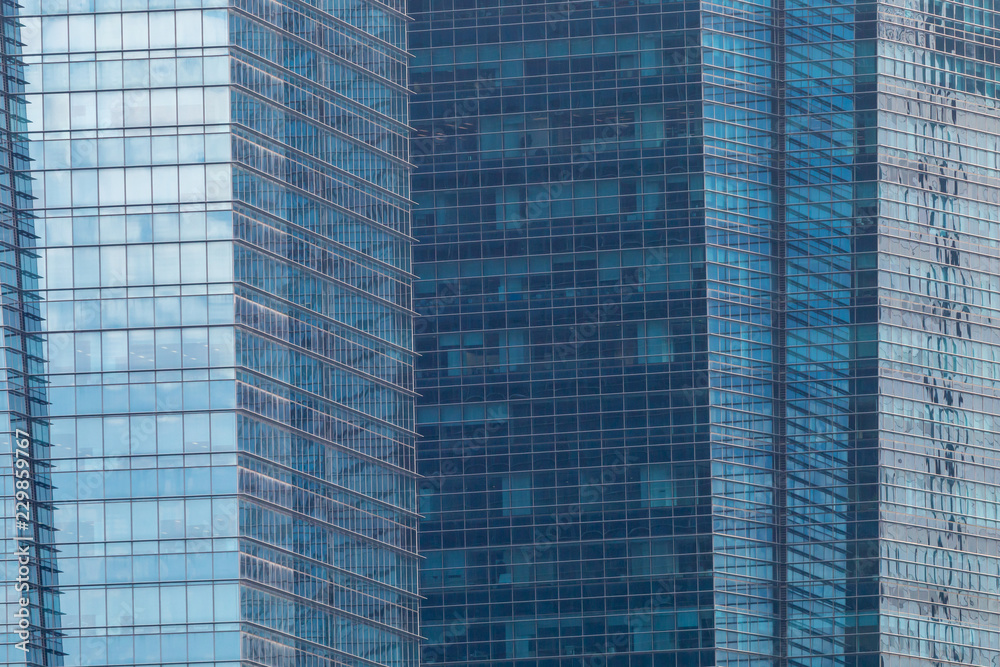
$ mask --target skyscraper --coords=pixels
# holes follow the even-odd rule
[[[996,399],[997,240],[1000,236],[994,8],[937,2],[482,2],[413,0],[412,12],[415,237],[417,333],[422,526],[425,662],[462,665],[764,666],[989,665],[1000,659]]]
[[[43,295],[61,634],[64,665],[362,666],[415,664],[417,620],[414,448],[411,333],[405,16],[399,3],[367,0],[89,0],[28,0],[21,11]]]

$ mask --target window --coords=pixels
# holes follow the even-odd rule
[[[532,484],[531,475],[527,473],[509,475],[503,478],[502,485],[502,506],[504,510],[503,514],[509,516],[526,515],[531,514],[532,502]]]
[[[642,505],[648,507],[667,507],[675,504],[674,488],[669,464],[650,464],[641,470],[641,495]]]
[[[665,363],[671,361],[671,340],[667,335],[667,320],[651,320],[638,323],[638,354],[642,363]]]

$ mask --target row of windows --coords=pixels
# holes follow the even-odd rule
[[[313,496],[323,498],[315,506],[327,515],[322,519],[333,524],[342,520],[337,515],[342,512],[345,519],[344,527],[369,537],[393,544],[398,540],[412,544],[406,548],[412,550],[416,527],[415,515],[358,493],[349,492],[340,486],[289,470],[261,460],[257,457],[241,456],[239,460],[242,469],[240,473],[241,486],[245,480],[247,489],[268,501],[286,507],[298,506],[294,509],[306,515],[316,510],[306,508],[312,501],[306,500]],[[338,509],[330,513],[331,500],[337,504]],[[393,536],[393,530],[398,530],[402,537]],[[385,520],[393,523],[387,530]]]
[[[224,7],[228,5],[228,0],[74,0],[25,0],[19,3],[23,8],[22,13],[30,15],[62,15],[82,13],[90,13],[96,10],[104,12],[119,11],[123,9],[127,11],[140,11],[151,7],[155,9],[184,9],[208,7]]]
[[[910,304],[951,304],[961,303],[968,319],[985,323],[995,321],[996,313],[1000,308],[1000,294],[991,290],[991,284],[996,277],[987,273],[955,267],[929,265],[922,276],[893,273],[888,271],[878,272],[879,286],[883,294]],[[916,268],[923,268],[915,260]],[[935,275],[939,269],[941,274]]]
[[[908,372],[920,371],[927,378],[935,377],[946,378],[954,383],[948,385],[956,391],[995,396],[1000,392],[1000,383],[996,382],[1000,366],[989,358],[996,358],[997,350],[991,346],[967,342],[958,337],[952,337],[939,334],[919,337],[925,340],[901,343],[894,345],[887,343],[880,344],[879,357],[890,362],[885,367]]]
[[[172,285],[213,282],[231,282],[233,278],[233,245],[226,242],[166,243],[77,247],[72,249],[52,248],[45,251],[39,266],[43,274],[42,289],[59,290],[103,287],[107,288],[148,285]],[[164,307],[167,302],[160,299],[153,301]],[[142,300],[131,300],[134,304]]]
[[[644,48],[636,52],[634,48],[606,51],[606,44],[594,43],[593,55],[587,50],[588,43],[580,44],[579,53],[584,55],[537,57],[524,60],[518,59],[474,63],[475,49],[455,48],[455,57],[460,58],[471,51],[472,60],[458,60],[459,68],[447,66],[451,54],[449,49],[435,50],[432,66],[428,55],[417,64],[419,74],[416,78],[421,85],[418,92],[431,80],[435,83],[497,80],[494,85],[512,93],[522,86],[533,89],[551,82],[552,78],[571,74],[574,91],[579,98],[581,89],[599,89],[612,87],[610,83],[615,82],[619,88],[634,87],[640,77],[648,84],[655,83],[668,86],[687,83],[694,64],[688,51],[661,47],[654,38],[641,40]],[[547,77],[543,81],[536,77]]]
[[[95,332],[68,334],[74,337],[71,345],[66,337],[48,346],[50,373],[80,373],[158,370],[228,366],[234,365],[236,345],[233,329],[225,327],[193,328]]]
[[[241,502],[239,524],[243,535],[324,563],[346,569],[384,584],[411,592],[415,592],[417,563],[414,554],[390,549],[373,542],[300,517],[293,516],[248,502]]]
[[[77,637],[75,632],[69,632],[60,642],[65,655],[62,659],[65,667],[98,667],[117,664],[146,664],[155,661],[172,664],[187,660],[195,661],[200,664],[207,660],[220,660],[212,663],[216,667],[238,667],[240,655],[240,633],[233,629],[226,632],[196,632],[179,634],[149,634]],[[185,604],[180,595],[168,593],[166,599],[167,604]],[[12,664],[17,660],[16,651],[23,660],[23,654],[11,645],[8,659]],[[196,589],[190,593],[193,605],[205,591]]]
[[[317,477],[382,503],[411,512],[415,512],[415,482],[411,474],[368,457],[369,452],[357,453],[345,450],[346,443],[325,443],[303,437],[268,423],[241,416],[238,419],[240,449],[270,462]]]
[[[364,658],[378,661],[386,650],[415,650],[415,642],[403,642],[396,627],[399,623],[394,609],[388,607],[381,609],[374,619],[359,620],[347,617],[326,605],[320,606],[311,601],[276,596],[271,593],[245,587],[243,591],[243,617],[246,621]]]
[[[330,170],[314,160],[299,155],[280,146],[271,146],[257,140],[251,140],[235,134],[233,141],[233,156],[236,161],[250,168],[280,180],[284,185],[297,188],[349,210],[362,211],[386,209],[391,220],[403,220],[407,218],[408,205],[399,196],[381,190],[365,182]]]
[[[409,241],[405,237],[373,224],[356,215],[340,211],[331,206],[316,210],[310,210],[306,215],[300,215],[289,223],[279,218],[265,217],[259,212],[236,206],[238,230],[240,234],[248,225],[242,220],[247,219],[265,220],[266,224],[290,231],[296,236],[300,236],[296,226],[301,227],[312,233],[331,240],[353,251],[403,271],[408,271],[410,267]]]
[[[86,13],[64,16],[30,17],[32,6],[24,7],[20,20],[24,26],[20,33],[25,45],[23,52],[27,54],[87,53],[109,51],[185,48],[208,46],[227,46],[229,38],[228,19],[226,10],[204,10],[110,13]]]
[[[186,545],[199,544],[202,551],[189,551],[185,553],[164,553],[158,556],[154,542],[151,552],[141,553],[137,550],[134,555],[122,555],[118,552],[113,552],[106,556],[92,557],[60,556],[59,587],[66,587],[110,585],[120,591],[129,590],[117,584],[169,582],[218,579],[235,579],[237,574],[237,554],[230,551],[209,551],[211,543],[207,540],[189,540]],[[78,627],[78,624],[69,624],[62,627]]]
[[[962,169],[970,169],[973,165],[996,166],[997,154],[1000,150],[1000,138],[997,134],[955,126],[945,122],[904,116],[893,113],[881,113],[879,119],[880,136],[879,143],[906,149],[941,158],[949,158],[961,163]],[[995,170],[990,172],[996,178]]]
[[[573,161],[564,158],[559,163],[527,166],[513,161],[502,162],[498,160],[470,161],[463,158],[461,169],[444,161],[435,174],[418,174],[414,176],[414,199],[423,208],[450,208],[481,204],[526,202],[537,198],[538,190],[533,191],[536,197],[528,199],[526,184],[548,184],[554,195],[546,198],[561,199],[563,193],[569,194],[577,183],[599,178],[608,190],[602,190],[601,196],[658,194],[667,193],[683,197],[683,201],[695,194],[687,190],[703,189],[702,159],[696,155],[679,155],[655,152],[644,159],[613,159],[617,154],[607,150],[594,151],[586,147],[587,158]],[[691,220],[703,220],[704,211],[686,212],[679,206],[671,213],[681,218],[668,220],[668,227],[688,226]],[[595,184],[581,187],[593,188],[580,192],[581,196],[595,196],[597,191]],[[554,229],[569,224],[557,217],[549,223]],[[422,154],[415,149],[414,158],[422,162]],[[601,223],[617,221],[602,219]]]
[[[683,630],[714,627],[713,612],[693,610],[673,612],[655,610],[651,613],[637,612],[631,615],[617,615],[607,619],[580,617],[527,621],[521,620],[491,627],[476,623],[465,627],[431,625],[424,629],[427,639],[432,645],[447,642],[474,642],[492,639],[492,649],[500,653],[495,657],[526,657],[565,654],[604,653],[609,644],[619,651],[669,650],[679,647],[674,643],[684,636]],[[470,647],[470,651],[483,650],[479,647]],[[681,631],[681,635],[674,635],[675,630]],[[513,654],[503,655],[513,649]]]
[[[921,57],[928,56],[929,63],[895,60],[890,57],[878,57],[878,74],[908,82],[918,82],[926,86],[961,91],[994,99],[998,91],[994,82],[985,78],[988,70],[991,79],[997,75],[992,72],[996,66],[990,65],[968,63],[958,58],[920,51]],[[969,67],[969,75],[955,73],[955,67]],[[886,42],[879,40],[880,48]]]
[[[73,331],[93,329],[112,329],[150,327],[174,327],[182,325],[233,324],[234,319],[232,294],[205,296],[165,296],[149,298],[141,297],[128,299],[118,298],[107,298],[98,300],[82,299],[71,301],[61,301],[51,300],[44,304],[43,311],[48,327],[47,341],[50,349],[68,359],[66,348],[73,348]]]
[[[958,664],[966,665],[989,666],[1000,644],[1000,634],[979,628],[964,627],[944,619],[930,619],[899,617],[887,613],[882,616],[881,628],[888,645],[888,650],[895,652],[905,652],[928,660],[940,655],[947,655]]]
[[[408,143],[401,127],[393,120],[352,102],[333,97],[321,88],[300,80],[292,80],[278,69],[252,59],[237,55],[232,62],[232,82],[268,100],[369,144],[389,154],[405,159]]]
[[[118,138],[57,140],[53,139],[40,140],[36,134],[35,140],[40,142],[41,147],[34,165],[35,169],[79,169],[101,167],[123,167],[223,162],[231,160],[231,139],[228,134],[218,133]],[[67,225],[62,234],[67,237],[76,231]]]
[[[679,396],[678,404],[666,410],[661,400],[643,401],[643,406],[627,412],[619,409],[599,410],[588,405],[590,411],[583,414],[576,408],[565,414],[553,414],[552,409],[538,403],[530,407],[533,414],[507,422],[505,435],[517,436],[565,433],[573,437],[602,429],[648,429],[661,430],[672,429],[679,433],[694,430],[709,423],[707,397],[701,392]],[[424,425],[421,419],[421,432],[427,438],[455,437],[461,435],[464,427],[460,421]],[[762,432],[770,431],[773,425],[766,420],[758,424]],[[609,408],[619,408],[625,403],[623,397],[612,401]],[[637,403],[640,395],[629,395],[629,404]],[[692,366],[689,372],[701,368]],[[479,426],[473,421],[472,428]]]
[[[52,215],[46,217],[43,224],[39,223],[39,247],[54,246],[138,243],[224,239],[232,238],[232,212],[224,210],[196,211],[131,215],[74,216],[72,220]]]
[[[905,198],[911,202],[882,199],[880,203],[880,219],[886,236],[898,234],[903,237],[927,238],[935,230],[947,230],[953,237],[956,249],[974,253],[989,254],[991,249],[1000,246],[1000,231],[989,218],[989,204],[945,196],[924,197],[922,193],[910,193]],[[894,189],[893,194],[898,195],[899,191]]]
[[[245,125],[277,142],[281,142],[357,177],[400,196],[406,196],[408,192],[408,181],[404,176],[406,171],[399,162],[379,152],[379,147],[328,129],[314,122],[299,118],[286,109],[258,100],[238,89],[234,92],[233,121]],[[236,136],[253,137],[237,130]]]
[[[253,249],[237,246],[235,250],[235,279],[262,291],[290,301],[299,306],[321,313],[325,316],[395,345],[406,347],[408,340],[406,333],[410,320],[409,311],[377,299],[372,295],[361,291],[353,290],[317,274],[275,259]]]
[[[286,0],[267,6],[258,1],[254,2],[237,2],[236,5],[250,12],[259,20],[269,23],[271,27],[286,31],[354,64],[369,72],[400,85],[406,85],[405,69],[407,61],[401,48],[390,43],[386,45],[370,37],[362,30],[346,28],[306,5],[299,5],[290,0]],[[278,4],[279,10],[275,11],[274,4]]]
[[[662,619],[656,618],[650,631],[627,630],[606,637],[572,638],[552,636],[539,638],[529,634],[514,640],[503,641],[439,644],[424,648],[421,659],[428,664],[451,662],[484,661],[490,664],[503,664],[496,661],[519,659],[518,665],[526,658],[541,658],[538,664],[550,665],[557,656],[583,656],[590,654],[602,656],[609,648],[627,654],[621,658],[622,665],[630,661],[653,656],[642,656],[641,652],[664,652],[657,656],[657,664],[674,665],[677,658],[671,650],[713,649],[717,646],[716,633],[710,630],[698,631],[669,631],[661,627]],[[753,650],[765,652],[773,645],[771,641],[753,643]],[[579,657],[566,664],[579,664]],[[706,664],[717,664],[713,658]],[[681,664],[689,664],[680,658]],[[726,665],[735,664],[727,660]],[[610,659],[607,664],[615,664]],[[644,661],[637,664],[650,664]]]
[[[39,208],[56,208],[163,204],[182,202],[199,203],[224,201],[232,198],[232,166],[227,164],[197,165],[92,169],[47,171],[34,183],[33,192],[39,200]]]
[[[309,4],[358,29],[361,34],[356,34],[356,39],[361,40],[365,38],[365,33],[390,44],[397,49],[402,50],[407,46],[405,38],[407,23],[404,12],[403,3],[396,0],[386,3],[358,3],[351,0],[313,0]],[[270,0],[237,0],[236,5],[257,16],[266,16],[268,11],[273,11],[274,3]],[[280,1],[281,11],[288,11],[289,1]]]
[[[704,192],[653,193],[639,196],[632,194],[602,196],[597,198],[583,194],[578,199],[567,195],[556,198],[551,195],[562,187],[557,184],[550,187],[538,186],[531,189],[534,199],[526,198],[504,204],[486,201],[484,206],[465,205],[455,208],[453,200],[448,208],[439,208],[433,211],[423,210],[415,215],[420,227],[436,226],[440,237],[444,240],[459,234],[470,240],[478,240],[483,236],[503,237],[505,229],[510,237],[511,231],[537,225],[545,219],[575,217],[580,220],[599,215],[598,224],[605,225],[634,224],[643,220],[652,221],[662,216],[665,209],[679,209],[684,218],[675,222],[673,227],[688,226],[689,220],[686,215],[687,209],[698,209],[704,202]],[[468,248],[462,250],[471,254],[483,251],[477,248]],[[496,191],[483,197],[501,199]]]
[[[317,601],[358,616],[384,623],[391,623],[394,627],[413,633],[417,626],[417,616],[415,607],[406,608],[398,604],[387,603],[352,588],[351,584],[372,587],[357,581],[341,581],[336,585],[329,579],[338,575],[335,570],[317,571],[317,576],[310,576],[296,570],[294,580],[281,568],[271,562],[244,557],[241,564],[241,574],[251,581],[260,583],[301,599]]]
[[[885,162],[879,166],[879,198],[916,205],[928,209],[943,209],[948,212],[957,209],[988,221],[996,204],[1000,203],[1000,188],[962,179],[946,178],[906,166],[902,166]],[[989,237],[990,233],[982,235]],[[972,200],[967,202],[960,199]]]
[[[980,455],[986,453],[989,458],[993,439],[992,423],[980,424],[972,420],[961,423],[949,412],[942,412],[936,421],[928,419],[914,420],[906,416],[902,410],[897,409],[890,413],[883,413],[878,416],[881,429],[885,432],[884,441],[895,450],[913,452],[922,456],[941,456],[944,452],[957,451],[965,455]],[[972,435],[985,446],[970,444]],[[932,407],[926,403],[924,407]]]
[[[446,296],[450,286],[460,278],[503,277],[508,284],[512,278],[521,279],[518,274],[527,274],[533,277],[554,279],[553,273],[568,272],[577,273],[596,270],[609,271],[609,275],[620,275],[620,267],[645,267],[644,272],[678,273],[695,268],[702,268],[706,251],[705,247],[691,246],[654,247],[645,249],[603,250],[596,252],[581,251],[570,253],[558,252],[575,240],[579,243],[580,238],[532,239],[529,257],[521,253],[503,258],[491,257],[504,250],[504,244],[497,243],[496,253],[490,253],[488,257],[455,261],[443,257],[438,261],[425,261],[420,268],[423,281],[416,286],[426,296],[432,288],[440,295]],[[746,269],[752,264],[759,270],[770,271],[770,260],[732,251],[707,248],[714,260],[739,265],[739,258],[743,259]],[[461,289],[460,294],[467,297],[476,294],[477,290]],[[635,289],[644,290],[640,283]]]
[[[584,583],[570,582],[560,585],[497,586],[469,591],[432,590],[427,593],[427,601],[421,610],[427,626],[455,620],[457,608],[465,611],[470,622],[484,622],[491,618],[506,619],[512,617],[528,621],[535,616],[549,619],[563,617],[572,619],[586,613],[596,620],[606,615],[614,617],[632,610],[648,609],[653,602],[661,611],[688,610],[699,606],[704,609],[712,606],[712,578],[709,570],[696,575],[674,576],[655,579],[634,579],[629,583]],[[768,615],[773,614],[773,606],[760,594],[766,592],[767,582],[756,582],[753,589],[759,595],[755,601],[740,599],[718,588],[714,597],[724,605],[728,603],[742,603],[749,609]],[[518,599],[511,603],[514,593]]]
[[[879,115],[883,119],[889,121],[891,116],[896,116],[896,122],[901,122],[908,126],[925,121],[951,126],[957,131],[964,129],[978,130],[993,134],[1000,132],[1000,126],[990,110],[990,106],[983,107],[981,101],[957,103],[951,108],[943,107],[931,101],[907,95],[905,91],[890,89],[880,100],[880,108],[886,115]]]
[[[210,85],[223,85],[229,82],[230,59],[225,56],[197,56],[170,58],[62,62],[51,62],[48,55],[45,63],[34,63],[25,67],[26,84],[25,93],[30,94],[78,91],[117,91],[120,97],[124,88],[131,101],[132,94],[144,89],[155,89],[178,86],[183,87]],[[194,113],[189,109],[185,109],[185,113]]]
[[[899,521],[886,521],[881,524],[881,535],[884,540],[906,542],[918,547],[929,554],[939,548],[951,552],[960,550],[977,554],[987,554],[996,553],[997,539],[991,535],[982,536],[969,532],[963,535],[951,532],[949,524],[953,525],[954,515],[934,521],[923,519],[924,524],[938,524],[936,525],[914,525],[906,512],[893,516]]]
[[[255,404],[271,413],[286,414],[291,419],[291,414],[299,411],[309,419],[319,417],[323,429],[332,426],[336,416],[349,416],[364,423],[378,424],[379,429],[396,433],[408,431],[413,428],[413,401],[406,397],[400,398],[397,393],[395,400],[379,402],[367,399],[356,407],[346,402],[337,402],[296,385],[283,383],[250,367],[243,367],[238,375],[239,380],[269,393],[264,402]],[[246,393],[246,397],[253,397],[255,403],[265,396],[255,391]]]
[[[237,364],[253,371],[312,393],[364,413],[385,415],[405,412],[404,406],[412,403],[411,396],[403,391],[402,387],[388,385],[359,375],[353,370],[333,365],[324,360],[261,337],[249,335],[241,330],[236,334]],[[399,404],[398,408],[386,407]]]
[[[432,50],[417,50],[413,69],[424,70],[431,64],[438,65],[472,66],[497,62],[503,65],[511,64],[518,68],[511,72],[504,71],[504,78],[512,78],[522,75],[522,64],[543,61],[570,61],[574,72],[602,70],[630,69],[635,67],[635,60],[630,68],[616,65],[616,58],[639,57],[643,67],[692,64],[682,58],[677,58],[675,49],[697,47],[694,36],[683,31],[661,32],[646,32],[662,17],[650,16],[642,19],[642,33],[634,34],[618,33],[612,36],[561,38],[525,42],[505,39],[498,43],[485,40],[475,46],[437,47]],[[429,37],[427,30],[413,30],[411,38],[414,47]],[[519,28],[506,22],[502,29]],[[588,62],[602,62],[595,67],[586,67]]]
[[[399,622],[402,627],[409,628],[416,618],[418,597],[370,580],[361,578],[342,569],[302,558],[251,542],[244,541],[241,545],[241,575],[267,586],[318,601],[327,600],[341,609],[370,618],[377,618],[378,614],[384,612]],[[311,589],[318,591],[313,594],[302,594]]]
[[[237,584],[215,584],[208,583],[183,586],[160,586],[93,588],[63,591],[60,597],[60,610],[64,615],[62,628],[87,627],[126,627],[132,625],[145,625],[224,622],[233,622],[239,620],[238,589]],[[197,637],[205,648],[213,646],[211,634]],[[110,661],[102,664],[121,664],[121,656],[106,656]]]
[[[687,576],[702,571],[725,571],[729,573],[768,579],[773,577],[773,565],[765,562],[718,558],[715,566],[712,555],[688,555],[676,556],[669,553],[671,539],[651,543],[660,551],[649,552],[649,542],[636,542],[646,546],[646,553],[636,546],[637,554],[614,564],[607,563],[602,559],[587,561],[576,561],[555,557],[554,548],[546,550],[546,545],[527,545],[513,548],[490,566],[466,565],[463,551],[457,549],[441,552],[430,552],[426,563],[421,566],[421,584],[429,591],[434,589],[476,586],[496,586],[515,585],[519,590],[526,584],[558,581],[564,584],[580,580],[590,580],[624,576],[647,577]],[[491,616],[504,616],[491,608]]]
[[[416,528],[412,519],[398,516],[387,519],[362,510],[353,504],[359,502],[346,494],[320,493],[321,489],[307,489],[295,484],[296,480],[280,480],[267,476],[273,469],[264,472],[242,469],[239,474],[239,489],[247,498],[275,505],[312,520],[322,522],[361,537],[400,549],[416,550]]]
[[[317,318],[300,318],[271,309],[244,299],[239,299],[237,306],[237,322],[290,343],[385,381],[407,388],[411,386],[412,367],[409,360],[409,355],[367,336],[321,321]]]
[[[372,664],[366,660],[393,667],[405,667],[416,663],[417,643],[413,638],[399,638],[383,643],[363,643],[365,653],[362,658],[354,658],[311,641],[305,641],[249,624],[242,633],[241,653],[243,659],[275,667],[362,667]],[[221,667],[239,667],[234,664]]]
[[[903,166],[925,164],[929,158],[936,161],[934,172],[948,178],[958,177],[985,183],[989,183],[991,179],[995,179],[1000,172],[995,169],[979,166],[984,161],[990,161],[989,154],[984,151],[967,159],[949,160],[952,145],[946,144],[940,146],[926,145],[938,143],[926,139],[916,150],[904,150],[892,147],[884,148],[881,152],[886,162]],[[885,143],[891,146],[901,146],[908,147],[917,142],[910,142],[910,135],[891,132],[886,132]],[[978,153],[974,149],[967,153]],[[957,146],[955,152],[959,150]]]
[[[886,448],[882,453],[880,464],[890,480],[896,475],[915,474],[919,477],[933,475],[932,479],[943,480],[952,477],[968,482],[975,488],[983,484],[993,487],[1000,486],[1000,460],[997,456],[976,457],[976,459],[968,459],[964,456],[950,456],[945,467],[945,452],[927,452],[921,455]],[[945,475],[942,470],[948,470],[949,474]],[[891,447],[891,443],[887,443],[887,447]]]
[[[372,222],[371,227],[378,225],[385,227],[376,234],[372,234],[376,243],[369,247],[376,251],[386,250],[386,246],[377,242],[379,235],[407,234],[409,230],[409,212],[404,208],[363,198],[360,191],[352,188],[339,188],[324,194],[337,194],[339,201],[334,202],[321,196],[311,195],[265,177],[239,166],[233,169],[233,196],[236,200],[257,208],[272,216],[285,219],[294,224],[310,229],[320,222],[350,219]],[[358,224],[348,230],[355,233]]]
[[[423,14],[412,30],[412,47],[416,50],[423,50],[430,46],[438,49],[454,45],[482,44],[501,43],[525,48],[524,53],[544,58],[546,37],[563,48],[575,38],[594,36],[598,39],[614,40],[616,36],[634,39],[638,30],[665,30],[678,29],[692,23],[682,4],[668,5],[658,1],[643,0],[636,4],[614,8],[615,16],[601,14],[608,10],[599,7],[592,10],[585,4],[556,5],[511,3],[501,9],[482,6],[453,11],[442,5],[410,7],[411,12]],[[505,52],[505,57],[520,58],[522,51]]]
[[[407,113],[405,88],[381,80],[368,72],[348,66],[336,59],[328,57],[322,52],[291,39],[265,25],[246,19],[243,15],[234,14],[231,18],[232,24],[231,33],[232,45],[246,50],[258,57],[281,66],[312,83],[322,86],[363,106],[377,111],[399,122],[405,122]]]
[[[60,132],[71,130],[82,130],[160,126],[218,124],[230,122],[230,100],[228,87],[215,86],[118,91],[59,93],[49,93],[27,96],[32,101],[29,107],[32,131]]]
[[[237,219],[236,236],[266,251],[283,256],[290,261],[298,263],[388,301],[396,302],[403,307],[410,307],[410,280],[401,278],[398,272],[389,270],[382,264],[374,262],[353,249],[330,243],[328,239],[315,239],[281,222],[263,219],[261,215],[255,219],[240,215]]]
[[[932,2],[921,1],[913,4],[913,8],[929,16],[947,18],[940,23],[948,27],[950,32],[956,25],[972,33],[994,35],[994,31],[989,29],[998,17],[991,2],[980,0],[970,0],[966,2],[956,2],[954,9],[946,9]],[[887,3],[887,8],[882,10],[891,15],[899,15],[899,2]],[[985,32],[975,27],[982,26],[988,28]]]
[[[237,533],[236,498],[205,498],[180,500],[133,500],[121,502],[91,503],[60,502],[54,512],[54,523],[61,543],[76,543],[221,537],[231,537]]]
[[[209,381],[200,379],[181,382],[163,382],[126,385],[122,384],[109,384],[101,386],[101,391],[97,391],[94,385],[86,384],[76,387],[53,386],[49,391],[49,399],[52,404],[51,415],[57,416],[114,414],[118,413],[221,409],[233,409],[236,404],[234,382],[221,380]],[[62,376],[79,379],[90,376]]]
[[[50,426],[51,454],[53,459],[99,459],[103,457],[121,457],[131,455],[172,455],[185,453],[228,452],[236,449],[235,419],[230,415],[224,414],[193,413],[189,414],[137,415],[129,417],[105,417],[70,419],[53,419]],[[102,497],[104,476],[99,475],[80,483],[77,493],[90,495],[94,498]],[[64,470],[74,470],[73,461],[56,464],[55,475]],[[80,469],[100,470],[100,464],[86,469],[82,462]],[[157,490],[155,481],[149,487],[150,491]],[[214,459],[215,463],[223,464],[225,459]],[[146,462],[156,466],[156,459]],[[116,469],[108,462],[108,470]]]
[[[961,524],[972,527],[979,527],[988,531],[995,531],[1000,525],[996,500],[978,500],[960,497],[955,498],[945,493],[885,486],[884,491],[885,500],[881,505],[886,516],[894,514],[903,515],[909,520],[921,521],[935,528],[945,529],[957,514],[962,517]]]
[[[998,619],[995,590],[993,597],[979,597],[972,595],[966,597],[964,592],[958,593],[964,597],[962,603],[943,604],[930,607],[919,600],[934,595],[940,591],[939,585],[933,584],[923,586],[910,582],[899,582],[886,579],[891,583],[887,588],[889,599],[888,604],[882,609],[889,609],[893,612],[916,617],[922,616],[952,624],[975,628],[977,626],[993,631],[997,627]],[[987,603],[992,607],[987,611]],[[953,588],[946,583],[947,588]]]
[[[946,586],[957,591],[967,599],[967,606],[984,608],[995,612],[1000,610],[1000,598],[996,597],[1000,588],[993,572],[997,564],[995,557],[940,550],[927,550],[899,543],[890,543],[881,562],[880,575],[897,580],[896,585],[903,590],[891,591],[896,594],[906,594],[910,588],[925,588],[929,586]],[[917,562],[904,559],[919,558]]]
[[[265,419],[285,424],[314,437],[338,444],[372,458],[406,469],[412,465],[413,449],[412,437],[407,433],[400,433],[399,429],[410,425],[405,423],[398,427],[388,421],[380,421],[334,407],[326,402],[248,375],[239,373],[237,389],[237,406]],[[391,419],[396,416],[390,414],[385,416]]]

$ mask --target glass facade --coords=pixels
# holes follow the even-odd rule
[[[740,170],[769,147],[748,147],[746,125],[755,130],[771,109],[750,95],[727,102],[724,81],[704,86],[702,62],[745,29],[719,19],[717,50],[704,49],[699,3],[480,3],[416,0],[412,5],[414,164],[414,213],[418,371],[422,528],[423,658],[426,664],[581,665],[604,659],[611,665],[714,665],[722,643],[752,656],[770,653],[773,552],[768,498],[771,415],[768,301],[771,290],[768,259],[767,169]],[[724,142],[731,127],[742,132],[738,155]],[[737,383],[734,358],[738,363],[750,377]]]
[[[412,25],[398,0],[23,0],[0,0],[3,117],[0,174],[0,301],[5,349],[0,406],[0,482],[3,486],[4,665],[356,667],[487,664],[498,667],[942,667],[995,665],[1000,656],[996,319],[1000,308],[1000,131],[993,6],[932,1],[698,0],[411,0]]]
[[[879,443],[875,397],[878,387],[875,219],[877,214],[874,164],[878,159],[875,123],[876,95],[873,54],[874,23],[870,4],[819,5],[805,0],[785,3],[784,90],[785,203],[783,215],[785,294],[785,445],[780,557],[785,650],[789,664],[873,667],[879,664],[878,493],[876,472]],[[884,665],[898,664],[896,656],[886,653]]]
[[[992,665],[1000,657],[997,493],[994,309],[1000,296],[995,250],[1000,233],[995,12],[991,5],[914,1],[567,2],[412,0],[414,216],[417,329],[421,494],[423,660],[428,664],[682,666],[691,665],[837,667]]]
[[[878,165],[867,172],[877,185],[877,236],[867,246],[869,274],[878,287],[878,458],[870,460],[872,475],[878,482],[879,517],[878,570],[869,567],[870,594],[880,595],[880,651],[897,656],[892,663],[911,667],[922,664],[992,665],[1000,659],[1000,531],[998,527],[998,427],[997,360],[1000,271],[996,250],[1000,241],[1000,185],[998,181],[1000,114],[995,53],[997,7],[890,1],[880,4],[866,55],[878,81],[877,100],[870,101],[869,116],[877,119]]]
[[[360,0],[22,0],[24,52],[45,335],[62,647],[64,665],[264,665],[276,667],[415,665],[417,648],[416,513],[412,372],[405,14],[397,4]]]

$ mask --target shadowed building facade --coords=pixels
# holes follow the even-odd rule
[[[993,9],[926,2],[481,2],[413,0],[412,29],[416,289],[421,492],[424,661],[436,664],[670,666],[708,665],[893,666],[990,664],[998,658],[997,464],[994,429],[996,246],[1000,233]]]

